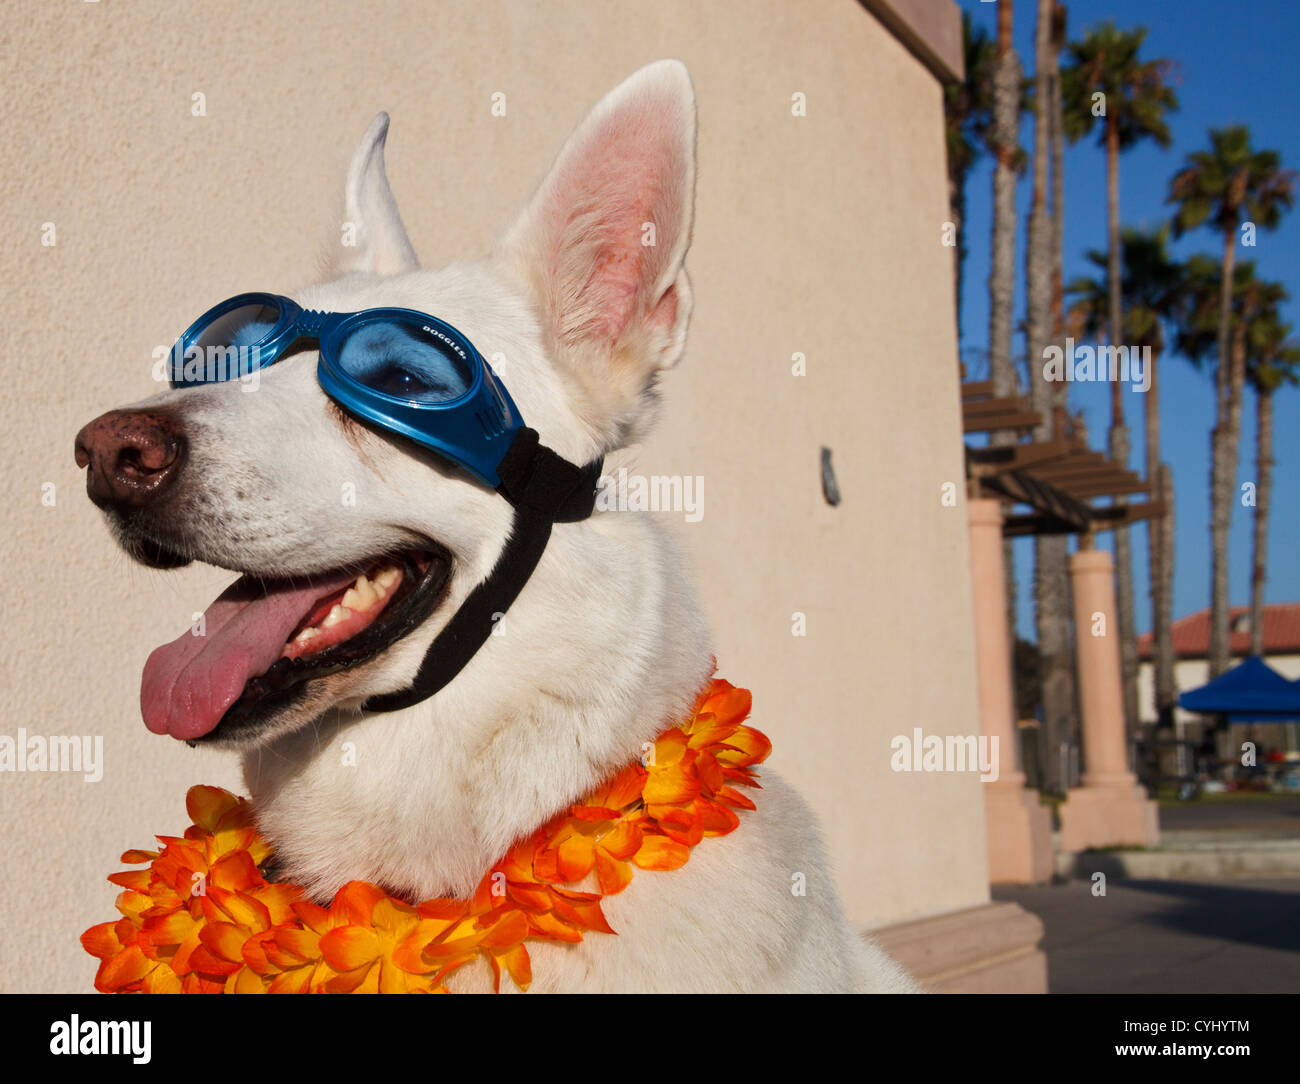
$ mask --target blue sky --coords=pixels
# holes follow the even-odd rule
[[[1296,82],[1300,59],[1300,5],[1293,0],[1251,0],[1244,4],[1225,4],[1220,0],[1076,0],[1068,4],[1071,41],[1108,18],[1122,28],[1147,27],[1144,56],[1174,60],[1180,109],[1168,118],[1174,143],[1167,151],[1150,144],[1133,148],[1120,158],[1120,208],[1122,224],[1149,227],[1168,219],[1167,183],[1190,151],[1208,147],[1208,129],[1242,122],[1250,127],[1254,147],[1279,150],[1284,166],[1300,169],[1300,113]],[[1214,411],[1212,377],[1170,351],[1160,360],[1162,452],[1174,471],[1176,536],[1174,618],[1209,605],[1209,443]],[[1275,396],[1275,462],[1266,602],[1300,601],[1300,564],[1295,560],[1300,519],[1300,388],[1289,388]],[[1065,150],[1065,279],[1094,272],[1084,253],[1106,247],[1105,156],[1091,137]],[[967,189],[967,256],[962,317],[962,345],[969,376],[987,372],[988,277],[991,223],[991,166],[986,158],[972,173]],[[1282,282],[1293,296],[1282,311],[1300,335],[1300,201],[1275,232],[1259,231],[1256,248],[1238,248],[1238,259],[1254,259],[1262,277]],[[1253,510],[1235,504],[1230,543],[1230,592],[1232,605],[1249,603]],[[1084,410],[1092,445],[1103,449],[1110,415],[1107,385],[1075,383],[1071,388],[1071,408]],[[1150,629],[1145,526],[1132,530],[1138,632]],[[1017,542],[1020,635],[1032,639],[1032,541]],[[1026,72],[1032,72],[1036,2],[1021,0],[1015,4],[1015,44]],[[1032,191],[1028,174],[1018,188],[1016,325],[1023,318],[1025,221]],[[1255,399],[1246,393],[1238,483],[1254,480]],[[1220,238],[1204,227],[1173,243],[1172,252],[1181,259],[1199,250],[1220,257]],[[1144,464],[1141,394],[1125,391],[1134,465]],[[959,0],[975,21],[995,33],[997,4],[980,0]],[[1032,120],[1024,118],[1021,144],[1032,151]],[[1023,356],[1024,342],[1018,332],[1012,349]],[[1110,548],[1110,534],[1102,534],[1098,544]]]

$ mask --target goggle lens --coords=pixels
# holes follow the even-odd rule
[[[257,302],[239,306],[217,316],[192,333],[182,346],[179,342],[173,352],[170,377],[174,386],[221,382],[243,377],[262,367],[263,361],[259,355],[259,347],[269,338],[281,319],[282,308],[276,303]]]
[[[440,405],[450,403],[464,396],[473,385],[474,369],[464,349],[450,338],[431,328],[403,322],[377,321],[359,326],[347,333],[337,348],[337,363],[346,375],[373,390],[400,400],[421,405]]]
[[[206,352],[212,349],[233,347],[239,349],[251,348],[265,340],[280,320],[281,312],[280,307],[272,304],[250,304],[236,308],[217,317],[203,328],[190,344],[198,347]]]

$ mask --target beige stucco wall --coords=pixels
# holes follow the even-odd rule
[[[297,286],[332,239],[347,156],[375,111],[390,110],[389,175],[417,251],[427,264],[483,251],[584,110],[631,71],[658,56],[683,57],[696,80],[701,120],[697,234],[690,260],[697,308],[687,360],[667,381],[664,426],[638,460],[644,472],[705,476],[705,518],[679,528],[695,556],[724,675],[755,690],[755,720],[777,743],[773,763],[800,785],[822,815],[850,913],[871,925],[970,906],[987,900],[981,786],[972,776],[901,776],[889,771],[893,733],[971,731],[976,726],[964,504],[943,508],[939,486],[962,479],[948,251],[938,244],[945,200],[939,85],[855,0],[565,4],[495,3],[62,3],[11,0],[2,7],[4,312],[1,340],[6,564],[0,733],[102,734],[107,768],[99,784],[64,775],[0,775],[0,990],[88,990],[94,967],[76,942],[84,927],[113,916],[113,889],[103,881],[122,850],[184,827],[184,789],[200,780],[238,788],[234,762],[147,734],[137,714],[138,673],[150,648],[178,633],[175,614],[203,608],[230,577],[212,569],[159,574],[133,565],[111,544],[71,458],[73,433],[99,411],[152,393],[150,353],[206,306],[239,290]],[[834,510],[821,500],[817,448],[831,446],[845,502]],[[492,92],[507,93],[508,117],[489,115]],[[807,117],[790,116],[793,92],[807,94]],[[791,636],[793,612],[807,614],[807,637]],[[42,223],[56,223],[57,246],[41,246]],[[790,375],[794,352],[807,355],[808,376]],[[193,93],[205,94],[207,117],[191,116]],[[40,503],[45,482],[57,487],[54,507]]]

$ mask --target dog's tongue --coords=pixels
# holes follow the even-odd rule
[[[205,611],[202,636],[188,632],[151,652],[142,674],[141,705],[144,722],[150,731],[188,741],[212,731],[251,678],[265,673],[280,656],[289,635],[319,600],[345,588],[355,580],[355,573],[330,577],[265,585],[247,576],[235,582]]]

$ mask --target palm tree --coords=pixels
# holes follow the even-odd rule
[[[956,244],[954,251],[954,288],[959,345],[964,264],[968,249],[964,232],[967,181],[970,171],[988,146],[991,126],[992,94],[992,69],[995,53],[994,43],[984,29],[973,25],[969,13],[963,13],[962,26],[965,63],[965,80],[944,88],[950,212],[950,219],[955,226]]]
[[[1026,249],[1026,283],[1027,299],[1025,329],[1031,402],[1044,419],[1034,437],[1044,440],[1051,432],[1050,404],[1052,385],[1045,376],[1041,363],[1047,343],[1051,313],[1051,272],[1052,268],[1051,229],[1048,217],[1048,171],[1050,155],[1050,101],[1052,0],[1038,0],[1034,88],[1034,142],[1031,210],[1028,221],[1028,241]]]
[[[1018,129],[1022,101],[1021,68],[1013,43],[1013,0],[998,0],[996,52],[993,74],[993,106],[991,143],[995,159],[992,252],[989,280],[990,300],[989,337],[990,376],[996,396],[1008,396],[1018,389],[1012,354],[1012,316],[1015,280],[1016,186],[1020,155]],[[1008,635],[1014,643],[1016,622],[1016,581],[1012,541],[1004,541]],[[1013,432],[1000,431],[989,434],[991,444],[1006,444],[1016,440]]]
[[[1052,316],[1053,336],[1058,345],[1063,346],[1064,332],[1063,299],[1063,263],[1064,237],[1063,184],[1064,132],[1063,97],[1059,59],[1067,44],[1067,8],[1058,0],[1053,6],[1050,48],[1048,85],[1050,100],[1049,116],[1052,157],[1052,186],[1051,209],[1052,233]],[[1063,415],[1066,404],[1066,387],[1063,383],[1057,390],[1057,403]]]
[[[995,160],[992,253],[989,282],[990,294],[990,326],[989,333],[990,375],[997,395],[1009,395],[1016,389],[1016,378],[1012,358],[1012,315],[1015,274],[1014,260],[1016,224],[1015,197],[1019,153],[1018,130],[1021,96],[1021,68],[1012,40],[1013,0],[998,0],[996,52],[993,73],[993,110],[990,137]]]
[[[1212,588],[1209,657],[1210,677],[1219,676],[1229,665],[1229,622],[1228,541],[1234,496],[1239,434],[1234,418],[1239,420],[1245,370],[1234,364],[1230,349],[1235,248],[1243,213],[1256,228],[1273,229],[1294,200],[1295,172],[1282,169],[1278,153],[1270,150],[1256,151],[1251,147],[1248,129],[1240,125],[1210,131],[1211,149],[1189,153],[1186,165],[1172,178],[1167,202],[1177,206],[1173,222],[1175,236],[1207,223],[1223,236],[1217,333],[1216,421],[1212,432],[1211,495]]]
[[[1091,133],[1101,119],[1099,138],[1107,157],[1108,251],[1108,338],[1112,349],[1121,346],[1122,308],[1120,276],[1121,252],[1119,197],[1119,155],[1147,138],[1166,148],[1172,140],[1165,119],[1167,113],[1178,108],[1177,96],[1167,83],[1172,74],[1172,62],[1166,59],[1142,60],[1139,54],[1147,32],[1145,27],[1123,32],[1109,22],[1090,30],[1083,40],[1068,47],[1070,61],[1063,74],[1066,134],[1073,142]],[[1131,550],[1128,528],[1115,529],[1117,613],[1124,684],[1125,711],[1129,728],[1137,727],[1137,666]],[[1109,455],[1116,464],[1128,465],[1129,444],[1119,380],[1112,382]]]
[[[1027,304],[1026,331],[1031,401],[1043,420],[1033,433],[1036,440],[1049,440],[1056,432],[1068,384],[1048,382],[1038,362],[1049,343],[1055,343],[1062,335],[1060,275],[1063,240],[1061,138],[1059,55],[1064,46],[1064,8],[1051,0],[1039,0],[1035,49],[1033,193],[1029,222],[1026,261]],[[1035,538],[1034,595],[1038,674],[1045,737],[1041,769],[1046,788],[1055,791],[1065,790],[1056,751],[1070,734],[1074,705],[1073,660],[1070,637],[1069,582],[1067,572],[1068,539],[1063,535],[1040,535]],[[1049,165],[1051,178],[1049,206]]]
[[[1182,299],[1183,269],[1168,253],[1169,227],[1150,230],[1126,228],[1121,232],[1123,267],[1120,277],[1124,340],[1131,348],[1150,349],[1149,386],[1144,398],[1146,474],[1156,500],[1168,501],[1162,516],[1148,523],[1148,555],[1154,648],[1155,710],[1163,726],[1171,722],[1176,696],[1172,642],[1172,574],[1173,570],[1172,471],[1160,459],[1159,360],[1165,348],[1164,324],[1177,316]],[[1098,270],[1098,278],[1078,278],[1067,289],[1077,299],[1070,309],[1072,326],[1082,334],[1098,340],[1110,323],[1109,257],[1106,253],[1091,249],[1086,256]]]
[[[1292,325],[1281,322],[1274,306],[1255,320],[1248,334],[1247,357],[1247,380],[1256,392],[1256,499],[1253,541],[1250,624],[1252,655],[1263,656],[1263,626],[1264,590],[1267,579],[1268,528],[1271,503],[1273,424],[1273,396],[1283,384],[1300,384],[1300,346],[1290,340]]]

